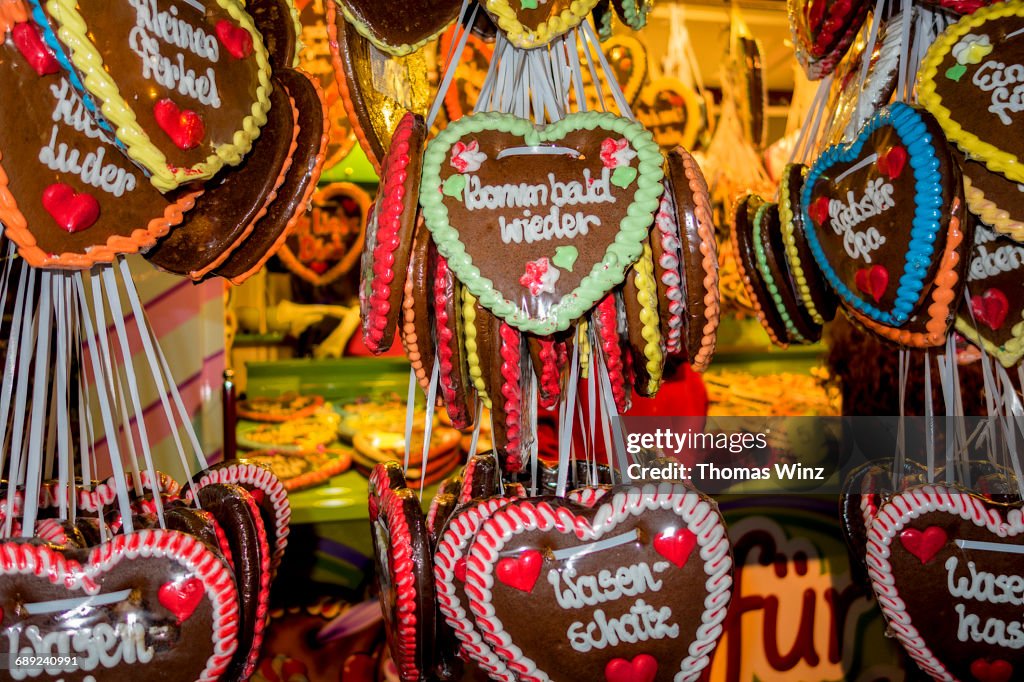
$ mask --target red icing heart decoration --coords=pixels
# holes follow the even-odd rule
[[[455,564],[453,570],[455,578],[461,582],[465,582],[466,576],[466,559],[463,557],[458,560]]]
[[[928,528],[923,532],[913,529],[904,530],[900,535],[901,544],[924,564],[929,562],[947,542],[948,538],[946,532],[941,528],[934,526]]]
[[[971,299],[971,306],[974,316],[978,322],[984,324],[994,331],[1002,327],[1009,311],[1009,302],[1005,294],[999,289],[989,288],[981,296]]]
[[[972,663],[970,670],[974,678],[980,682],[1008,682],[1012,679],[1013,673],[1013,666],[1004,660],[999,660],[989,661],[982,659],[978,659]]]
[[[51,51],[45,45],[35,25],[29,22],[23,22],[15,25],[11,30],[11,38],[15,45],[35,72],[40,76],[56,73],[60,71],[60,66]]]
[[[879,301],[887,289],[889,281],[889,275],[888,271],[884,266],[876,264],[870,267],[863,268],[857,271],[855,278],[855,286],[862,292],[872,297],[876,302]]]
[[[160,127],[170,138],[176,146],[183,150],[189,150],[197,147],[206,135],[204,122],[201,116],[195,111],[180,108],[171,99],[161,99],[154,104],[153,111],[157,123]]]
[[[531,592],[538,579],[543,563],[543,559],[539,551],[531,550],[524,553],[517,558],[508,558],[500,560],[497,565],[495,572],[498,580],[509,586],[524,592]]]
[[[652,682],[657,674],[658,666],[657,660],[648,654],[640,654],[630,661],[620,658],[612,659],[605,668],[605,679],[609,682]]]
[[[696,545],[696,538],[693,533],[685,529],[678,529],[674,531],[668,531],[655,537],[653,541],[655,550],[681,569],[687,562],[693,549]]]
[[[76,193],[72,187],[64,183],[56,183],[49,186],[43,191],[42,200],[43,207],[54,219],[61,228],[69,233],[77,233],[90,227],[99,219],[100,209],[98,201],[92,196],[86,193]]]
[[[248,31],[234,24],[226,19],[221,19],[216,23],[215,30],[218,37],[230,55],[236,59],[243,59],[251,55],[253,51],[253,45],[252,38]]]
[[[814,222],[820,226],[825,224],[829,217],[830,198],[823,196],[815,200],[808,209],[811,217]]]
[[[202,582],[197,578],[191,578],[181,583],[169,582],[160,587],[158,594],[158,599],[161,605],[174,613],[180,623],[185,622],[194,612],[204,595],[204,588]]]
[[[905,148],[901,146],[894,146],[885,153],[879,155],[876,163],[880,173],[892,180],[898,178],[901,174],[905,166],[907,159],[907,153]]]

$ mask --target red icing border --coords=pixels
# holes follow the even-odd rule
[[[453,278],[445,258],[438,253],[433,287],[435,320],[437,339],[437,360],[439,367],[439,385],[444,403],[453,426],[458,429],[467,428],[472,422],[473,416],[463,412],[453,377],[456,362],[460,362],[455,319],[449,319],[447,308],[448,296],[445,283]]]
[[[371,264],[373,275],[367,303],[364,311],[363,338],[364,344],[374,353],[384,352],[392,339],[384,339],[388,316],[391,311],[391,285],[397,276],[394,270],[394,254],[400,246],[406,195],[410,188],[408,173],[410,158],[411,139],[416,128],[417,115],[408,111],[402,118],[393,134],[390,148],[384,161],[375,214],[371,218],[376,224]]]
[[[596,329],[609,379],[616,408],[620,414],[626,412],[630,406],[630,392],[628,388],[632,383],[625,361],[618,326],[618,311],[614,294],[608,294],[596,307],[593,314]]]
[[[521,471],[523,464],[521,454],[522,439],[521,426],[522,415],[520,407],[522,400],[522,388],[520,363],[521,337],[519,331],[502,321],[499,332],[501,342],[499,352],[503,361],[500,367],[502,379],[500,393],[505,399],[504,405],[505,433],[506,440],[504,447],[506,462],[505,470],[512,472]]]
[[[561,395],[561,377],[567,355],[564,342],[556,341],[548,336],[537,339],[539,346],[538,356],[541,366],[541,371],[538,377],[538,405],[544,410],[553,410],[557,408]]]

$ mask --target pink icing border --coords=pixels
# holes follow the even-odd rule
[[[1024,509],[1009,509],[1005,522],[997,510],[988,508],[976,497],[963,491],[935,485],[925,485],[908,490],[895,496],[881,506],[867,533],[867,567],[876,598],[886,618],[889,630],[895,634],[909,654],[922,669],[943,682],[957,682],[926,644],[914,626],[896,587],[889,558],[891,544],[901,529],[910,521],[927,512],[945,512],[985,528],[1001,537],[1013,537],[1024,533]]]
[[[521,679],[545,681],[550,678],[514,644],[498,618],[490,601],[494,568],[506,543],[513,535],[534,530],[572,534],[580,540],[595,540],[647,510],[669,509],[679,515],[696,537],[707,576],[705,610],[696,634],[696,640],[688,645],[674,682],[696,682],[709,664],[723,630],[722,626],[731,600],[732,564],[729,538],[716,506],[692,490],[668,483],[656,486],[618,488],[610,500],[590,510],[576,505],[552,506],[549,502],[526,499],[511,501],[482,522],[471,547],[467,567],[467,594],[478,625],[488,632],[495,651]]]
[[[668,318],[667,325],[666,352],[678,355],[683,349],[682,337],[684,326],[685,307],[681,263],[681,255],[682,241],[679,235],[679,227],[670,192],[666,192],[662,197],[654,223],[658,233],[661,252],[659,258],[655,259],[658,280],[667,287],[666,293]]]
[[[594,311],[594,320],[611,386],[616,409],[621,413],[626,412],[630,406],[630,394],[629,387],[632,382],[625,362],[618,325],[618,311],[614,294],[608,294],[598,305]]]
[[[63,582],[67,590],[80,589],[90,596],[98,593],[101,585],[93,579],[97,574],[106,573],[124,558],[134,559],[140,556],[171,559],[185,566],[190,573],[197,574],[203,581],[207,598],[211,601],[213,655],[209,658],[198,682],[214,682],[221,679],[238,647],[238,597],[234,577],[225,565],[200,541],[186,533],[155,529],[115,537],[91,550],[86,566],[69,559],[47,546],[11,541],[0,543],[0,572],[47,578],[52,583]]]

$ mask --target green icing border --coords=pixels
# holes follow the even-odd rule
[[[762,236],[762,225],[767,209],[774,204],[766,201],[758,208],[754,219],[752,240],[757,268],[772,299],[774,306],[785,326],[791,342],[798,343],[808,343],[807,339],[796,329],[791,317],[785,307],[777,285],[773,277],[767,262],[767,257]]]
[[[622,9],[621,16],[623,23],[634,30],[640,30],[646,26],[649,12],[652,4],[645,0],[616,0]]]
[[[643,253],[643,243],[653,222],[663,190],[663,157],[650,132],[637,122],[605,112],[585,112],[571,114],[552,124],[539,129],[529,120],[502,113],[483,113],[466,116],[452,123],[428,144],[424,158],[420,192],[422,213],[439,251],[447,260],[450,268],[483,306],[521,331],[544,335],[563,331],[600,301],[607,292],[624,280],[627,270]],[[600,130],[626,137],[638,155],[638,174],[633,199],[604,255],[582,279],[578,287],[549,308],[544,318],[533,318],[496,289],[492,281],[483,275],[467,253],[458,231],[450,225],[441,187],[440,173],[451,147],[464,136],[489,131],[494,131],[521,136],[527,145],[557,140],[577,130]]]
[[[809,315],[816,324],[822,325],[826,322],[815,306],[804,271],[804,266],[800,258],[797,247],[794,223],[796,216],[793,210],[789,181],[791,166],[787,166],[782,175],[779,188],[779,215],[782,228],[785,253],[796,289]],[[801,177],[806,178],[807,168],[805,165],[801,170]]]

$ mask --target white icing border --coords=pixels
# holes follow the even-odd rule
[[[960,682],[945,667],[928,647],[914,626],[896,587],[889,558],[892,541],[911,520],[930,512],[945,512],[987,529],[999,537],[1013,537],[1024,533],[1024,510],[1017,508],[1008,509],[1005,522],[997,509],[988,509],[980,499],[966,491],[935,485],[926,485],[909,489],[895,496],[880,507],[867,533],[867,567],[876,598],[885,616],[888,626],[918,665],[940,682]]]
[[[473,620],[472,614],[461,603],[455,590],[455,566],[460,559],[466,558],[468,550],[482,523],[496,511],[510,502],[514,498],[497,497],[486,499],[454,513],[440,536],[435,552],[433,572],[435,581],[435,594],[440,611],[462,645],[462,652],[474,660],[494,679],[504,682],[513,682],[515,677],[502,660],[483,639]],[[467,583],[468,579],[468,562],[467,558]]]
[[[609,501],[602,504],[593,512],[584,512],[585,519],[570,506],[552,507],[547,501],[516,500],[484,521],[471,546],[467,566],[467,587],[471,586],[481,596],[475,599],[468,589],[471,610],[496,641],[496,649],[508,663],[514,662],[520,678],[548,682],[551,678],[518,648],[497,618],[490,599],[494,568],[504,547],[513,536],[525,532],[554,529],[564,533],[572,533],[581,541],[597,540],[615,530],[618,525],[649,510],[669,510],[679,515],[689,530],[695,534],[707,577],[702,621],[673,682],[696,682],[709,664],[723,630],[723,623],[731,600],[732,572],[731,546],[724,523],[714,503],[697,492],[667,482],[662,484],[617,488]]]
[[[196,482],[196,490],[214,483],[240,484],[261,490],[273,506],[275,517],[275,543],[271,554],[270,571],[276,573],[288,543],[289,527],[291,512],[287,491],[277,476],[267,467],[251,463],[241,463],[232,461],[223,463],[205,471]],[[191,500],[191,489],[186,494],[186,499]]]

